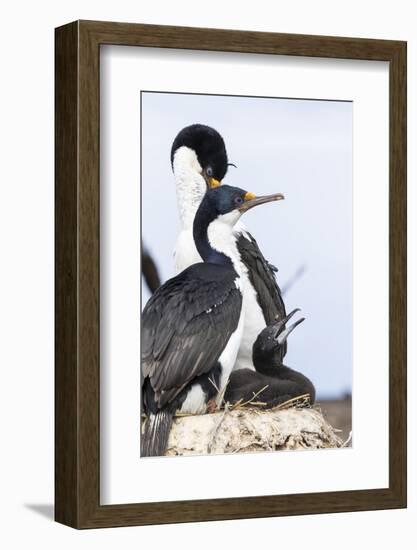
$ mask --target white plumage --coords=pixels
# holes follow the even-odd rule
[[[173,158],[173,168],[176,184],[177,199],[181,228],[176,243],[174,253],[175,271],[179,273],[191,265],[202,261],[194,242],[192,228],[195,214],[208,187],[202,173],[202,169],[198,161],[196,153],[188,147],[183,146],[176,151]],[[252,358],[252,346],[258,335],[266,326],[265,320],[257,299],[256,293],[249,279],[246,266],[241,262],[235,240],[242,235],[249,240],[244,224],[238,220],[231,233],[230,225],[215,223],[211,224],[208,234],[211,246],[231,257],[235,268],[241,277],[239,282],[242,286],[243,297],[242,314],[244,318],[242,322],[242,335],[234,369],[247,368],[254,370]]]

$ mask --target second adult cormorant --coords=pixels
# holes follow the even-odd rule
[[[200,124],[193,124],[182,129],[174,140],[171,151],[171,161],[176,183],[177,199],[181,226],[175,249],[175,267],[178,272],[201,260],[193,239],[192,227],[195,214],[202,200],[207,188],[219,186],[226,174],[229,164],[225,144],[221,135],[213,128]],[[235,368],[254,368],[252,358],[252,347],[257,337],[262,330],[276,319],[283,319],[286,313],[280,290],[275,277],[275,269],[264,257],[255,239],[239,220],[235,226],[230,238],[232,246],[237,249],[237,259],[242,273],[243,307],[245,318],[241,343],[236,361]],[[286,352],[286,342],[282,349]]]

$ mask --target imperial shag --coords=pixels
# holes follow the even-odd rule
[[[281,194],[258,197],[241,189],[228,186],[208,190],[197,211],[193,226],[193,235],[196,247],[204,262],[192,265],[164,284],[153,294],[144,309],[142,316],[142,359],[141,364],[143,408],[147,418],[141,444],[141,456],[154,456],[164,454],[173,417],[177,411],[198,414],[205,413],[209,403],[218,404],[236,359],[242,335],[243,323],[241,279],[242,275],[240,263],[236,259],[235,250],[231,245],[233,228],[242,213],[257,205],[284,198]]]
[[[229,165],[224,140],[215,129],[201,124],[195,124],[182,129],[173,142],[171,153],[171,161],[176,183],[177,198],[181,228],[175,247],[175,267],[178,272],[201,260],[193,239],[192,229],[194,217],[207,188],[219,186],[227,171]],[[253,237],[239,220],[230,237],[231,245],[236,251],[237,262],[242,273],[241,277],[243,293],[243,308],[245,315],[243,334],[235,368],[254,368],[252,358],[252,347],[259,333],[276,319],[282,320],[286,316],[285,308],[275,276],[276,268],[267,262]],[[282,347],[285,354],[286,342]]]
[[[309,394],[311,405],[315,400],[315,388],[311,381],[302,374],[284,365],[283,360],[285,353],[285,344],[289,335],[305,318],[299,319],[287,328],[284,326],[299,309],[295,309],[283,319],[272,324],[265,328],[259,335],[253,346],[253,360],[256,370],[244,369],[232,372],[225,393],[225,401],[233,404],[240,400],[249,401],[255,396],[257,401],[264,402],[266,408],[270,408],[301,395]]]

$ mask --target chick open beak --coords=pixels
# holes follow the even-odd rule
[[[270,202],[281,200],[284,200],[284,195],[280,193],[256,197],[256,195],[248,191],[244,197],[244,203],[240,206],[239,210],[243,213],[256,206]]]

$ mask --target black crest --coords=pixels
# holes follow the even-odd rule
[[[171,165],[173,162],[174,154],[180,147],[185,146],[195,151],[199,162],[203,169],[211,167],[213,177],[220,181],[223,179],[227,171],[228,161],[226,149],[224,141],[221,135],[214,128],[200,124],[193,124],[182,129],[176,137],[171,148]]]

